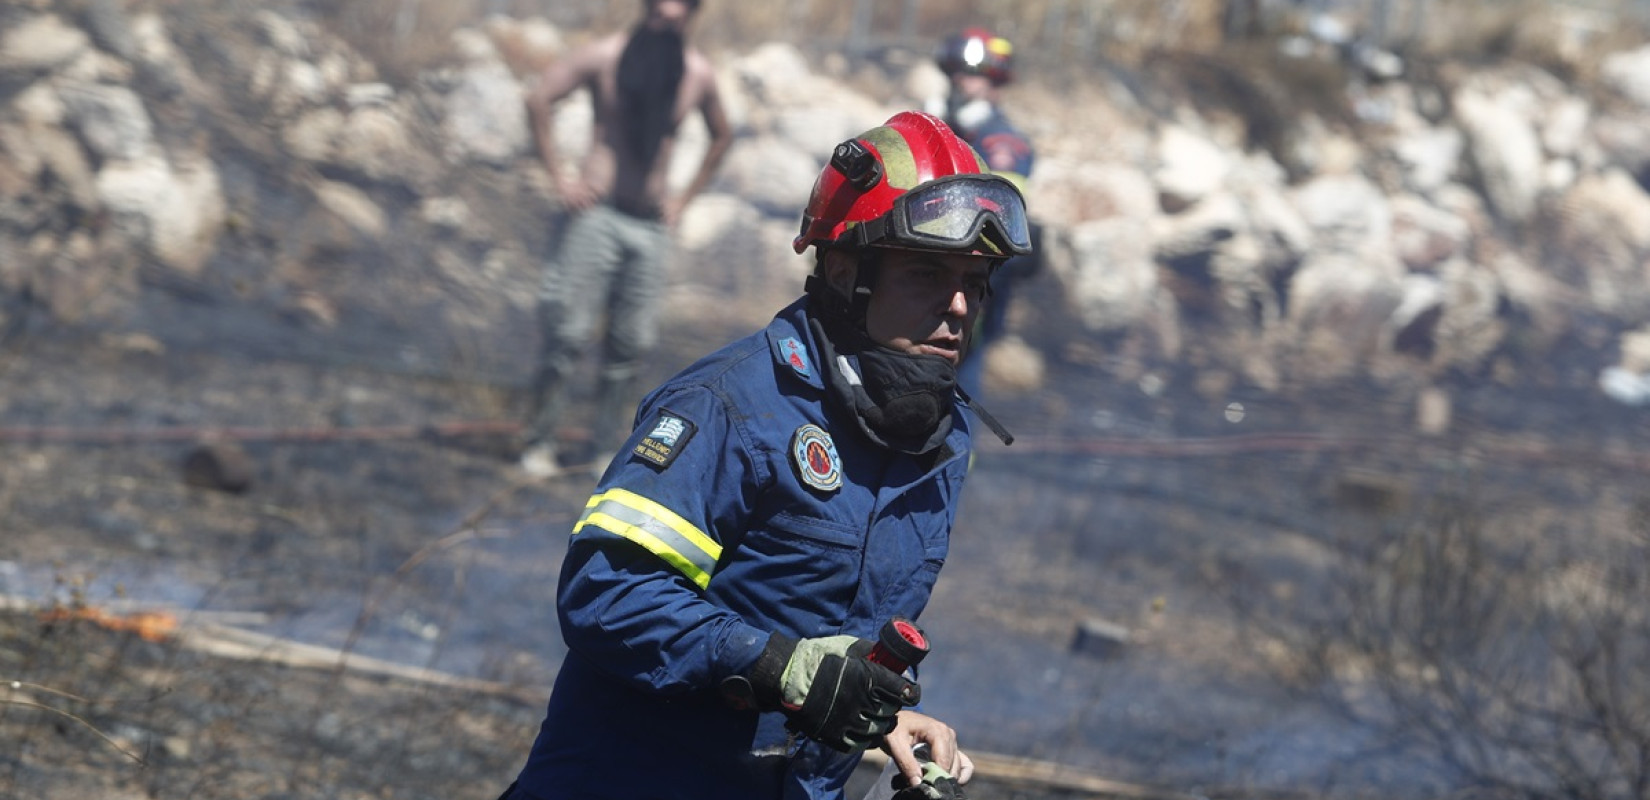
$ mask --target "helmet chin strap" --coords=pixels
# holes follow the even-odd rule
[[[807,277],[804,288],[822,313],[822,317],[833,324],[833,333],[839,333],[834,326],[843,325],[855,336],[870,342],[866,319],[873,285],[880,268],[880,255],[869,247],[856,252],[857,262],[854,282],[847,297],[830,285],[823,276],[817,273]]]

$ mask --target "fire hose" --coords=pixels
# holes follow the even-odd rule
[[[1449,449],[1487,460],[1535,463],[1570,463],[1595,465],[1638,472],[1650,472],[1650,453],[1595,447],[1564,448],[1525,436],[1482,436],[1465,443],[1401,436],[1354,436],[1326,433],[1284,431],[1227,436],[1142,438],[1065,436],[1055,437],[1021,436],[1012,447],[993,449],[993,456],[1044,455],[1135,458],[1186,458],[1230,456],[1270,452],[1317,453],[1376,449],[1394,449],[1414,452],[1424,447]],[[522,430],[518,422],[490,420],[462,420],[426,423],[374,426],[325,426],[295,427],[202,425],[141,427],[37,425],[0,425],[0,444],[117,446],[173,442],[233,442],[318,443],[342,441],[407,441],[480,436],[513,437]]]

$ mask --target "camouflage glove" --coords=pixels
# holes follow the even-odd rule
[[[923,772],[922,781],[912,786],[903,773],[896,773],[892,779],[891,785],[896,791],[890,800],[967,800],[963,789],[949,773],[934,762],[926,759],[922,761]]]
[[[847,635],[797,640],[774,633],[747,677],[757,709],[781,711],[788,719],[788,728],[844,753],[856,753],[879,743],[882,737],[895,727],[897,713],[903,707],[915,705],[920,698],[920,686],[866,658],[874,643]]]

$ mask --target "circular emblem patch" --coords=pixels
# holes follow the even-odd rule
[[[810,424],[798,428],[792,439],[792,456],[800,477],[806,484],[818,490],[829,492],[840,488],[842,480],[839,457],[830,435],[818,426]]]

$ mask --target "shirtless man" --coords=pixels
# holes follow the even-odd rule
[[[606,318],[592,436],[598,462],[626,436],[624,411],[635,401],[633,388],[645,358],[656,342],[656,322],[671,228],[688,202],[709,184],[733,140],[709,58],[686,44],[686,31],[699,6],[698,0],[643,0],[644,17],[632,30],[607,36],[564,56],[549,67],[525,100],[538,153],[567,214],[555,253],[546,266],[540,292],[541,347],[535,370],[521,464],[529,474],[545,478],[559,471],[554,430],[566,410],[568,382],[591,343],[597,323]],[[579,169],[571,174],[562,165],[551,126],[554,104],[581,88],[588,89],[595,113],[591,146]],[[712,138],[697,172],[685,190],[672,196],[666,183],[680,123],[694,111],[701,115]]]

